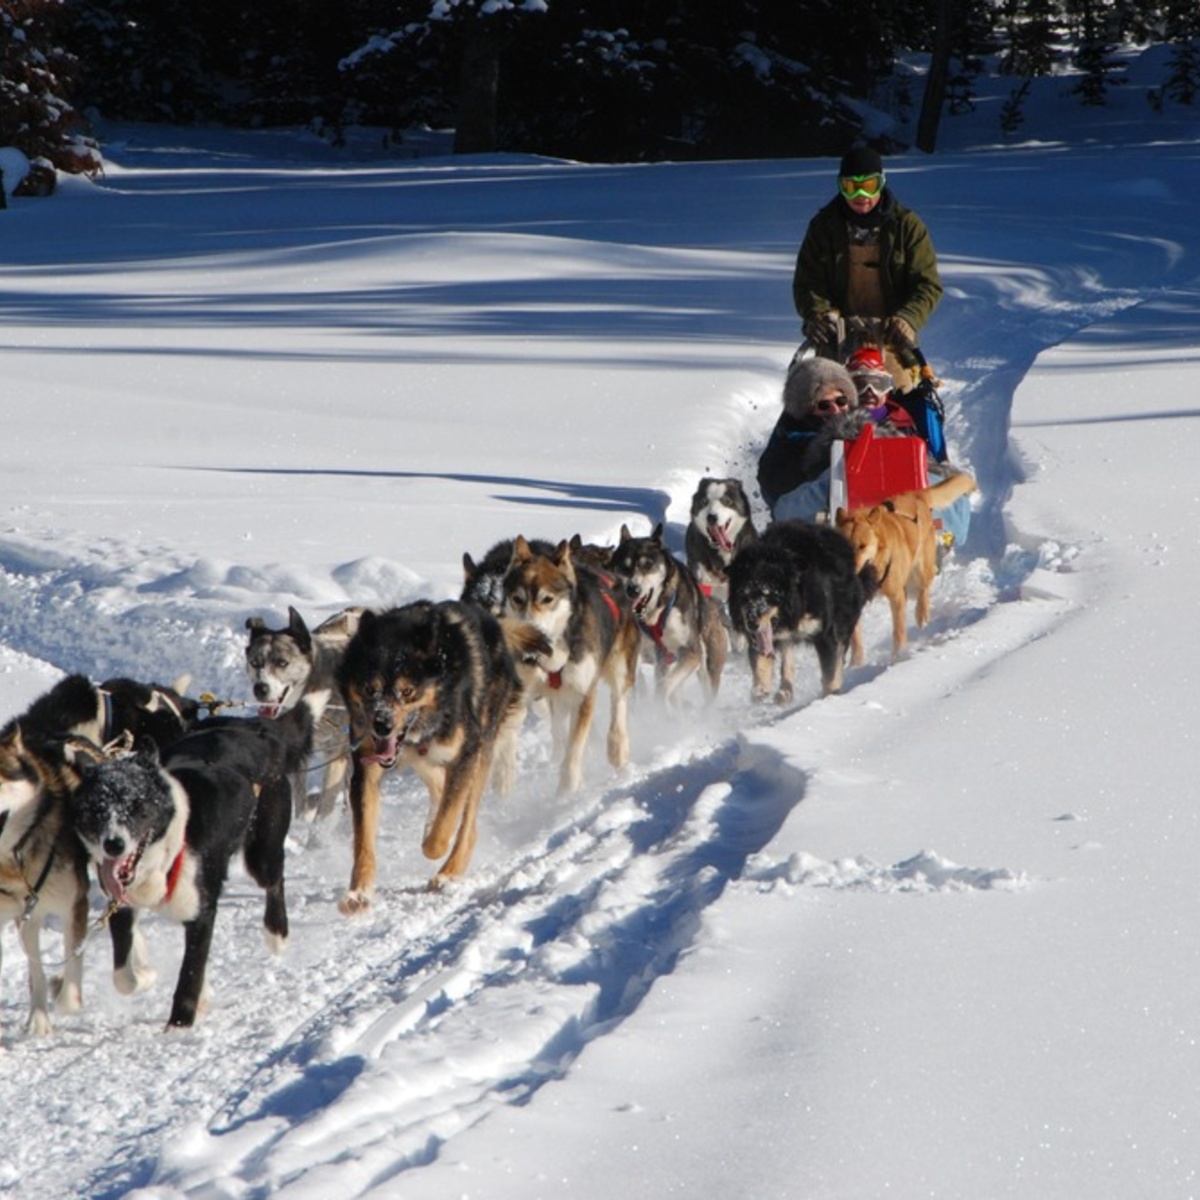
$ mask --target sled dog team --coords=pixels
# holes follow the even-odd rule
[[[139,909],[160,909],[184,926],[185,949],[167,1026],[191,1027],[207,1001],[206,969],[217,906],[236,851],[265,894],[264,933],[269,950],[280,952],[288,936],[283,852],[293,813],[328,814],[348,782],[353,831],[352,875],[338,908],[349,915],[369,906],[376,877],[376,841],[383,776],[391,769],[409,766],[427,787],[431,803],[421,849],[439,865],[432,886],[463,874],[473,853],[479,804],[489,782],[503,795],[515,785],[519,733],[532,704],[549,717],[563,792],[577,790],[601,680],[609,696],[607,757],[617,769],[629,760],[628,708],[641,660],[653,661],[658,696],[671,705],[692,676],[715,698],[732,637],[747,650],[754,700],[792,701],[796,645],[813,645],[825,694],[840,690],[846,656],[862,661],[859,615],[870,598],[881,593],[891,604],[894,656],[906,646],[906,596],[915,595],[917,625],[927,623],[937,544],[931,511],[974,489],[970,476],[957,475],[931,489],[903,494],[869,510],[838,512],[830,526],[782,520],[757,533],[745,491],[736,479],[702,479],[693,499],[682,562],[666,548],[661,524],[644,537],[623,528],[615,548],[514,537],[491,548],[479,562],[464,554],[464,587],[459,601],[417,601],[388,611],[349,608],[311,631],[293,608],[283,629],[247,620],[246,668],[258,716],[205,716],[180,679],[172,688],[117,678],[100,684],[69,675],[0,730],[0,919],[14,919],[29,964],[31,1033],[49,1031],[51,998],[66,1012],[81,1004],[82,950],[88,935],[89,866],[106,898],[115,985],[124,994],[147,988],[156,978],[136,924]],[[65,966],[61,979],[46,980],[39,937],[48,916],[63,925]],[[324,768],[316,795],[307,795],[306,773],[314,760]]]

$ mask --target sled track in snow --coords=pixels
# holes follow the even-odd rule
[[[380,840],[381,881],[376,903],[366,915],[346,921],[334,909],[347,865],[348,832],[344,816],[314,829],[314,842],[288,858],[294,934],[285,959],[266,963],[258,939],[262,894],[245,880],[232,879],[218,921],[211,975],[219,1007],[190,1034],[162,1034],[182,939],[177,926],[152,918],[145,922],[160,980],[151,993],[131,999],[97,995],[108,991],[106,938],[89,946],[88,1009],[58,1021],[59,1033],[28,1055],[34,1089],[90,1091],[115,1057],[130,1090],[102,1096],[91,1132],[96,1153],[74,1162],[42,1162],[46,1191],[30,1190],[30,1170],[19,1193],[30,1200],[73,1193],[112,1200],[154,1180],[197,1195],[213,1185],[211,1162],[249,1195],[261,1195],[337,1160],[350,1110],[359,1146],[367,1128],[382,1170],[391,1176],[431,1162],[452,1138],[503,1105],[523,1102],[566,1070],[588,1044],[623,1021],[694,942],[706,910],[769,842],[804,793],[805,774],[737,733],[791,719],[817,696],[816,672],[806,657],[799,681],[807,700],[786,710],[748,707],[749,671],[735,658],[710,722],[691,719],[649,732],[635,720],[635,764],[610,784],[567,802],[555,800],[546,734],[539,729],[522,751],[521,802],[489,800],[491,826],[546,804],[549,814],[538,836],[511,835],[512,847],[481,847],[466,878],[434,894],[423,889],[430,868],[416,849],[427,799],[413,775],[389,777]],[[987,609],[959,604],[925,632],[932,642],[980,618]],[[360,1181],[339,1175],[339,1192],[349,1196],[378,1183],[366,1151]],[[195,1138],[220,1141],[219,1152],[188,1156]],[[6,995],[6,1026],[12,1029],[23,994]],[[861,670],[851,686],[869,685],[880,665]],[[44,1115],[47,1135],[55,1122],[52,1104]],[[37,1145],[38,1117],[25,1134]]]

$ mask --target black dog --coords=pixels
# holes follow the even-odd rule
[[[286,942],[288,926],[284,888],[284,846],[292,811],[291,779],[311,752],[313,729],[329,697],[329,692],[310,692],[299,705],[280,718],[213,718],[159,754],[154,746],[84,768],[74,800],[74,829],[95,865],[100,883],[115,909],[110,918],[116,987],[126,993],[148,986],[153,979],[135,923],[135,908],[160,908],[185,925],[185,950],[168,1024],[172,1027],[191,1027],[207,993],[205,977],[217,905],[225,883],[231,856],[241,846],[249,873],[267,893],[264,927],[268,948],[277,954]]]
[[[523,719],[525,699],[513,658],[550,649],[545,638],[522,622],[500,621],[483,609],[470,603],[417,601],[379,614],[365,613],[339,667],[338,682],[348,709],[355,758],[350,793],[354,843],[350,884],[338,907],[348,916],[370,905],[376,874],[376,834],[384,771],[410,766],[429,790],[430,812],[421,844],[427,858],[445,858],[430,885],[436,887],[466,871],[476,842],[477,811],[496,758],[506,774],[515,769],[517,736]]]
[[[34,735],[64,735],[68,733],[87,738],[99,747],[127,735],[135,745],[144,738],[164,747],[188,731],[198,719],[199,703],[181,694],[182,680],[174,687],[142,683],[126,678],[114,678],[97,685],[82,675],[75,674],[62,679],[34,702],[24,714],[8,722],[0,733],[0,737],[7,735],[19,724],[27,739]]]
[[[775,649],[780,648],[781,683],[774,699],[780,704],[788,704],[794,696],[794,645],[809,642],[817,652],[824,695],[840,690],[845,657],[862,610],[877,586],[871,566],[856,574],[854,553],[848,541],[833,529],[793,519],[771,525],[755,543],[742,549],[733,559],[729,568],[730,612],[735,628],[747,638],[749,659],[753,677],[752,699],[764,700],[772,693]]]

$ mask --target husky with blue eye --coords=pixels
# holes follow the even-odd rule
[[[260,717],[276,718],[293,709],[309,691],[328,691],[334,688],[338,663],[356,629],[363,609],[353,606],[326,619],[311,632],[299,611],[290,606],[287,626],[271,629],[259,616],[245,621],[249,636],[245,651],[246,672]],[[321,770],[320,787],[312,797],[308,793],[308,771],[302,768],[292,782],[296,814],[308,820],[327,817],[345,794],[350,767],[350,750],[345,709],[336,695],[327,706],[314,731],[313,756]]]

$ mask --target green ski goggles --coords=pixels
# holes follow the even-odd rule
[[[873,173],[873,174],[853,176],[842,176],[839,181],[840,193],[847,199],[862,197],[874,198],[880,194],[885,184],[885,177],[883,173]]]

